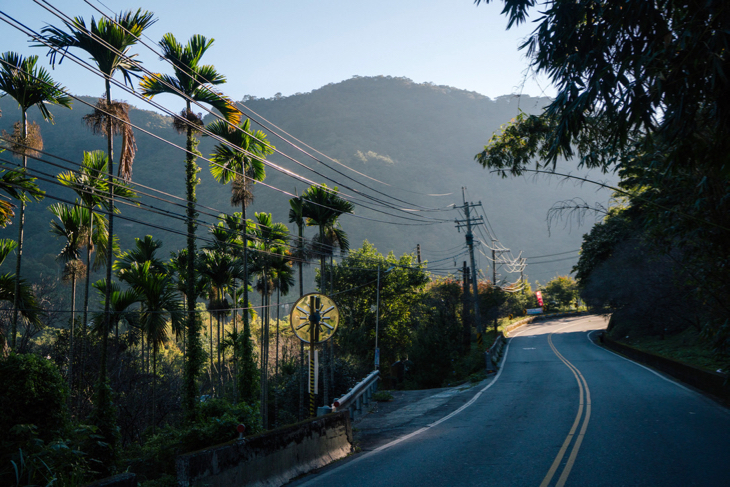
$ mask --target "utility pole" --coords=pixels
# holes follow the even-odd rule
[[[463,263],[463,321],[462,346],[465,353],[469,353],[471,342],[471,319],[469,310],[471,297],[470,296],[469,287],[470,283],[469,268],[465,260]]]
[[[525,294],[524,277],[524,273],[525,263],[526,259],[522,258],[524,259],[521,259],[520,274],[520,280],[522,287],[522,294]]]
[[[495,244],[496,240],[492,239],[492,246],[491,250],[492,254],[493,280],[493,289],[495,300],[495,308],[494,319],[493,324],[495,333],[497,333],[498,323],[498,309],[499,305],[498,298],[497,276],[496,271],[497,264],[496,255],[498,253],[506,253],[510,251],[509,249],[497,250]]]
[[[472,218],[470,215],[470,207],[481,206],[481,202],[477,204],[467,203],[465,199],[465,188],[462,187],[463,202],[464,204],[462,208],[464,209],[466,220],[456,220],[458,230],[466,224],[466,242],[469,249],[470,259],[472,271],[472,282],[473,292],[472,290],[474,313],[474,321],[477,331],[477,343],[481,348],[483,344],[483,336],[484,330],[481,322],[478,303],[479,299],[477,283],[477,274],[474,257],[473,242],[472,223],[483,223],[482,217]]]
[[[376,328],[375,339],[374,362],[374,370],[380,370],[380,361],[378,343],[379,321],[379,312],[380,290],[380,265],[378,265],[377,272],[376,300]]]
[[[417,260],[418,264],[421,264],[421,248],[420,244],[417,244]]]

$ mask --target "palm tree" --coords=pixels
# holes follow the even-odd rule
[[[235,257],[219,251],[203,249],[200,260],[200,274],[206,284],[209,296],[208,308],[216,318],[218,342],[217,351],[219,384],[222,388],[221,373],[222,369],[221,358],[221,318],[228,314],[230,305],[225,296],[234,280],[241,277],[241,266]],[[211,335],[211,371],[212,369],[212,333]]]
[[[156,425],[156,388],[157,376],[156,372],[157,358],[160,346],[167,342],[171,325],[173,331],[178,329],[183,322],[183,308],[171,276],[154,268],[152,260],[148,260],[143,263],[133,262],[124,273],[124,280],[129,283],[139,296],[141,305],[140,324],[148,343],[153,347],[153,386],[152,390],[153,418],[153,432]]]
[[[209,133],[223,140],[215,148],[211,156],[210,170],[215,179],[222,184],[232,183],[231,206],[241,205],[240,222],[236,225],[227,218],[227,223],[230,230],[238,230],[242,231],[243,265],[243,279],[245,283],[249,283],[248,230],[248,224],[246,216],[246,208],[254,200],[253,185],[264,180],[266,175],[263,161],[267,155],[273,154],[275,148],[268,142],[266,134],[261,131],[252,131],[249,118],[235,128],[227,123],[219,120],[208,124],[207,129]],[[249,328],[250,335],[249,313],[244,311],[243,315],[244,329],[243,337],[247,335],[245,329]],[[248,284],[244,284],[243,289],[244,308],[248,308]]]
[[[167,264],[155,255],[163,244],[161,240],[155,239],[150,235],[146,235],[143,239],[136,238],[134,248],[120,254],[118,259],[113,263],[113,268],[121,280],[126,281],[125,275],[131,268],[135,264],[140,264],[150,262],[150,271],[157,273],[166,273],[167,269]]]
[[[305,224],[304,212],[304,203],[301,197],[289,199],[290,208],[288,216],[289,222],[297,225],[298,231],[298,236],[297,253],[296,257],[298,261],[299,287],[299,291],[300,297],[303,296],[303,273],[302,271],[304,259],[304,249],[303,228]]]
[[[184,47],[171,33],[166,33],[159,44],[162,49],[164,58],[173,65],[174,76],[164,75],[145,76],[140,84],[143,95],[151,98],[157,94],[167,93],[182,97],[185,101],[186,107],[175,121],[175,125],[179,132],[186,131],[186,187],[187,209],[187,251],[190,256],[196,255],[195,233],[196,229],[196,198],[195,189],[197,182],[196,148],[198,142],[195,135],[203,125],[200,117],[191,110],[192,102],[205,103],[214,107],[231,123],[237,124],[240,119],[240,113],[234,106],[231,100],[216,91],[211,87],[226,82],[225,78],[217,72],[213,66],[200,64],[201,58],[214,42],[200,35],[194,35]],[[195,292],[195,268],[193,258],[188,263],[188,287],[187,291],[188,323],[188,358],[186,362],[185,385],[185,408],[188,419],[193,419],[196,403],[195,379],[199,373],[201,364],[202,350],[198,338],[198,320],[195,313],[195,308],[197,296]]]
[[[304,203],[302,212],[308,226],[319,226],[319,237],[314,239],[313,250],[320,254],[320,292],[326,293],[325,257],[333,251],[333,246],[327,245],[327,235],[332,236],[333,241],[338,241],[341,252],[345,252],[350,248],[345,232],[341,229],[338,219],[343,213],[352,213],[354,206],[349,202],[339,197],[337,187],[330,189],[324,184],[320,186],[312,186],[305,191],[302,196]],[[324,379],[324,403],[328,404],[328,375],[325,370]],[[325,355],[325,365],[327,360]]]
[[[27,110],[33,106],[38,108],[43,118],[47,121],[53,121],[53,117],[45,104],[55,104],[70,108],[71,104],[71,98],[65,95],[63,87],[53,81],[48,72],[43,67],[36,67],[38,56],[30,56],[26,58],[14,52],[5,52],[0,57],[0,96],[8,95],[15,99],[21,110],[21,120],[13,135],[12,151],[22,156],[24,171],[27,167],[27,159],[29,154],[33,154],[35,149],[42,149],[42,141],[37,125],[33,126],[34,137],[29,137],[27,115]],[[11,339],[11,345],[14,349],[16,343],[19,293],[22,255],[24,239],[25,201],[21,200],[18,223],[18,242],[16,256],[16,278]]]
[[[73,381],[74,345],[76,314],[76,283],[77,277],[84,269],[84,265],[80,258],[80,251],[88,236],[89,229],[85,224],[88,210],[78,205],[68,205],[59,203],[49,206],[49,210],[57,219],[51,221],[51,232],[58,237],[65,238],[64,246],[56,258],[64,263],[64,280],[71,280],[71,318],[69,326],[70,338],[68,380],[69,388],[71,388]]]
[[[315,250],[320,256],[320,292],[326,292],[325,279],[325,258],[331,251],[332,247],[326,245],[326,234],[334,235],[338,242],[342,253],[350,249],[345,232],[341,229],[338,219],[343,214],[353,212],[354,206],[350,202],[339,197],[337,187],[330,189],[324,184],[320,186],[312,186],[302,194],[303,204],[302,214],[306,220],[306,226],[317,226],[319,230],[319,235],[315,242]]]
[[[293,272],[291,259],[287,252],[273,257],[271,269],[273,288],[277,293],[276,310],[277,308],[276,325],[275,364],[275,377],[278,377],[279,369],[280,330],[280,296],[288,294],[295,282]],[[278,403],[278,394],[275,394],[274,419],[274,424],[277,425]]]
[[[79,171],[70,171],[59,174],[57,178],[63,185],[72,189],[77,195],[79,201],[89,210],[88,234],[94,238],[85,242],[86,254],[86,269],[83,319],[82,324],[85,328],[87,323],[90,288],[91,253],[95,250],[94,242],[106,238],[102,236],[94,225],[94,220],[104,224],[104,231],[107,232],[107,218],[93,212],[99,205],[109,211],[113,210],[104,194],[108,192],[108,183],[102,178],[107,170],[108,158],[103,151],[85,152]],[[113,186],[115,198],[121,197],[127,199],[136,197],[136,193],[123,181]],[[105,265],[108,257],[106,247],[96,253],[93,266],[95,271]],[[119,213],[118,209],[114,208],[115,213]]]
[[[9,198],[16,199],[23,202],[27,202],[31,199],[38,201],[42,200],[45,194],[35,183],[36,179],[27,175],[25,170],[9,170],[4,168],[0,168],[0,193],[5,193],[0,195],[0,228],[4,228],[12,222],[12,218],[15,216],[14,209],[15,205],[8,201]]]
[[[287,252],[289,233],[285,223],[273,223],[271,213],[261,213],[255,213],[256,227],[254,233],[256,241],[251,245],[256,251],[253,261],[253,270],[259,277],[256,287],[262,296],[262,314],[261,359],[261,410],[264,427],[268,428],[268,383],[269,323],[270,319],[269,298],[273,290],[273,268],[277,260],[281,259]]]
[[[12,273],[0,274],[0,301],[14,302],[17,295],[21,316],[31,323],[39,327],[44,326],[41,320],[42,310],[39,305],[30,285],[23,279],[20,280],[19,292],[15,290],[16,276]],[[0,267],[7,257],[18,246],[15,241],[8,239],[0,239]],[[0,331],[0,355],[5,346],[5,338]]]
[[[301,197],[289,199],[290,208],[288,217],[290,223],[296,223],[298,230],[298,240],[296,257],[298,262],[299,296],[303,296],[303,265],[305,258],[303,231],[305,221],[303,213],[304,203]],[[305,381],[304,366],[304,342],[300,340],[299,373],[299,407],[298,416],[301,421],[304,414],[304,385]]]
[[[105,98],[89,121],[94,129],[107,137],[109,204],[112,210],[109,214],[108,241],[114,242],[114,209],[113,136],[118,133],[123,135],[119,167],[119,174],[124,179],[130,179],[135,149],[131,127],[125,122],[129,120],[123,105],[112,103],[110,82],[117,71],[121,73],[126,84],[132,85],[131,74],[141,69],[130,50],[137,42],[142,32],[156,21],[151,12],[139,9],[135,12],[129,11],[123,12],[110,19],[103,17],[97,22],[92,18],[88,29],[82,17],[76,17],[64,23],[69,32],[54,26],[43,27],[44,40],[51,46],[48,52],[51,64],[55,65],[60,53],[59,65],[69,48],[78,48],[89,54],[105,78]],[[105,322],[102,340],[101,364],[93,419],[100,427],[100,433],[111,446],[110,453],[114,451],[116,440],[116,427],[112,417],[111,393],[107,381],[107,353],[111,298],[105,296]],[[106,276],[108,283],[112,278],[113,245],[108,248]],[[112,292],[109,285],[105,291]]]

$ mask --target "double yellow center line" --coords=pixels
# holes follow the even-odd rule
[[[564,456],[573,440],[580,424],[580,431],[575,439],[571,452],[560,476],[555,486],[560,487],[564,486],[573,466],[585,434],[591,414],[591,404],[590,391],[586,381],[580,371],[561,354],[553,344],[552,333],[548,337],[548,342],[552,350],[556,355],[571,371],[575,377],[579,387],[579,408],[573,424],[569,432],[547,474],[540,485],[540,487],[546,487],[549,485],[561,464]]]

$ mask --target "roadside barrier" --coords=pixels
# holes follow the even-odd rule
[[[350,419],[354,420],[357,414],[362,414],[362,409],[363,405],[368,406],[373,393],[377,391],[377,382],[380,372],[375,370],[353,388],[340,398],[333,402],[331,412],[349,410]],[[320,408],[322,414],[327,414],[329,408]]]

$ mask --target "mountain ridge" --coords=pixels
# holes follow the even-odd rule
[[[426,83],[415,83],[405,78],[383,76],[379,77],[356,77],[337,83],[331,83],[309,93],[264,99],[245,97],[242,104],[307,144],[354,170],[349,171],[320,156],[313,160],[270,134],[268,139],[286,154],[319,173],[315,173],[279,153],[270,157],[271,162],[317,183],[339,184],[342,193],[355,198],[356,214],[371,220],[343,216],[342,223],[354,249],[366,238],[382,252],[410,253],[420,242],[424,259],[441,260],[444,250],[464,244],[463,236],[454,231],[455,211],[423,212],[427,216],[448,220],[432,226],[410,226],[414,221],[395,218],[364,208],[363,193],[391,202],[393,207],[443,207],[462,204],[461,187],[468,186],[468,201],[483,201],[487,217],[505,246],[536,256],[579,248],[580,234],[556,232],[550,238],[544,225],[545,212],[553,202],[575,196],[590,200],[593,191],[585,188],[562,189],[549,181],[538,184],[526,178],[502,179],[483,170],[473,159],[496,129],[518,114],[518,106],[528,113],[536,113],[549,102],[548,98],[501,96],[494,99],[469,91]],[[138,150],[132,181],[175,195],[184,195],[183,152],[136,130]],[[44,124],[33,109],[29,119],[39,122],[48,152],[80,163],[82,150],[104,149],[104,138],[92,135],[81,125],[80,118],[91,109],[77,102],[73,111],[53,107],[56,125]],[[271,212],[275,221],[288,222],[288,197],[279,191],[301,194],[308,184],[267,168],[266,183],[279,190],[257,185],[249,216],[256,211]],[[51,214],[37,210],[53,202],[49,198],[29,210],[33,230],[41,235],[26,246],[36,264],[31,272],[37,276],[43,268],[58,267],[52,256],[62,247],[49,236],[44,237]],[[217,211],[241,211],[229,205],[230,188],[223,188],[211,178],[207,161],[197,160],[201,168],[198,201],[201,206],[201,219],[212,224]],[[151,111],[132,108],[131,122],[183,147],[185,138],[172,130],[171,118]],[[167,251],[182,248],[184,236],[129,222],[119,223],[123,249],[132,244],[134,238],[150,233],[165,242]],[[184,233],[184,222],[128,208],[122,214]],[[7,96],[0,103],[3,113],[0,128],[10,131],[20,112]],[[491,279],[488,245],[485,241],[478,266]],[[73,200],[71,192],[45,183],[41,184],[52,194]],[[180,206],[142,198],[181,216]],[[204,136],[198,149],[207,157],[214,143]],[[422,212],[403,212],[390,208],[382,211],[414,218]],[[33,160],[29,167],[51,174],[47,165]],[[14,225],[0,231],[2,237],[16,238]],[[447,266],[455,271],[463,259],[462,255]],[[376,223],[372,219],[400,223],[390,224]],[[384,183],[357,175],[355,170]],[[396,199],[387,198],[374,191],[393,195]],[[451,196],[431,197],[426,194],[447,194]],[[327,166],[352,177],[352,181]],[[310,238],[314,232],[310,227],[305,234]],[[198,235],[205,236],[205,228],[200,227]],[[168,101],[158,96],[159,104]]]

